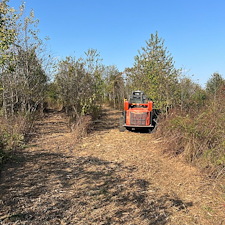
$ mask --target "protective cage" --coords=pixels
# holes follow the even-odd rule
[[[146,126],[146,122],[148,114],[147,112],[139,113],[130,112],[130,125],[141,126]]]

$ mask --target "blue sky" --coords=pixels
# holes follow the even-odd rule
[[[158,31],[159,36],[165,40],[165,45],[174,58],[176,68],[184,68],[184,73],[192,78],[194,81],[204,85],[213,72],[218,72],[225,78],[225,0],[134,0],[26,0],[27,13],[30,9],[34,10],[36,18],[40,20],[39,27],[41,37],[49,36],[48,46],[54,57],[62,58],[70,55],[78,57],[82,56],[84,52],[90,48],[98,49],[105,65],[116,65],[121,72],[127,67],[132,67],[134,61],[134,57],[149,38],[151,33]],[[10,0],[10,6],[17,8],[21,0]]]

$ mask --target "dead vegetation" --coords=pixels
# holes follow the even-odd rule
[[[117,124],[119,112],[106,109],[101,121],[95,121],[96,130],[77,142],[74,138],[76,129],[72,133],[63,114],[57,113],[51,113],[44,120],[37,123],[37,134],[23,152],[18,152],[13,162],[6,165],[1,175],[0,190],[0,218],[1,224],[127,224],[209,224],[221,225],[225,223],[224,210],[224,200],[213,184],[202,176],[195,168],[162,155],[160,150],[161,140],[156,140],[152,134],[127,132],[121,133],[117,130]]]
[[[211,96],[202,108],[196,109],[189,112],[173,111],[166,120],[162,121],[160,129],[159,136],[164,137],[166,149],[165,151],[169,154],[183,157],[187,162],[196,166],[213,179],[225,179],[225,114],[225,105],[223,104],[225,95],[225,89],[221,87],[221,92],[218,92],[216,96]]]

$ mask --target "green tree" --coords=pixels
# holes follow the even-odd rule
[[[9,57],[10,59],[11,55],[9,49],[12,45],[14,42],[17,34],[15,29],[15,25],[17,20],[18,19],[14,9],[9,7],[7,4],[8,0],[2,0],[2,2],[0,2],[0,66],[2,66]]]
[[[181,111],[189,112],[190,111],[199,111],[204,104],[205,104],[206,94],[205,90],[204,90],[197,84],[193,82],[190,78],[184,77],[180,80],[179,84],[180,88],[180,105]]]
[[[105,95],[107,99],[110,103],[113,103],[114,108],[120,108],[124,98],[125,94],[125,90],[124,81],[121,73],[116,66],[106,66],[104,70],[105,91]]]
[[[103,71],[103,65],[101,64],[102,60],[100,56],[100,53],[95,49],[89,48],[85,53],[86,58],[82,60],[85,67],[86,72],[91,76],[94,90],[94,96],[93,100],[97,102],[102,102],[104,93],[103,92],[103,81],[102,77]]]
[[[38,22],[34,18],[34,14],[32,10],[30,15],[26,17],[23,16],[25,6],[21,4],[20,11],[16,15],[16,21],[13,21],[13,24],[16,35],[11,46],[7,50],[8,54],[13,57],[4,58],[4,63],[1,68],[1,73],[0,75],[2,87],[2,93],[3,109],[5,116],[12,115],[19,111],[31,113],[29,112],[36,110],[38,105],[43,105],[45,88],[47,80],[47,76],[43,68],[43,58],[39,57],[42,41],[38,37],[38,28],[37,30]]]
[[[221,75],[218,73],[213,73],[211,77],[207,82],[206,87],[207,92],[211,95],[215,96],[220,90],[223,85],[225,85],[225,79],[223,79]]]
[[[178,89],[178,84],[179,70],[175,69],[173,58],[167,49],[164,45],[164,40],[158,36],[157,31],[155,34],[151,34],[150,39],[146,42],[146,46],[141,48],[141,50],[135,58],[135,62],[133,67],[130,72],[130,76],[132,80],[133,88],[140,89],[144,91],[149,97],[153,99],[160,108],[168,107],[177,103],[179,96],[177,92],[179,88]]]
[[[16,11],[7,5],[8,1],[6,0],[2,0],[0,3],[0,95],[1,93],[0,103],[5,117],[3,126],[0,130],[0,164],[7,154],[6,151],[14,150],[24,142],[24,135],[28,133],[32,126],[34,117],[33,111],[35,111],[38,107],[43,105],[43,103],[47,78],[45,71],[43,68],[43,57],[40,57],[41,47],[42,41],[38,38],[37,25],[38,25],[34,19],[34,15],[32,11],[28,17],[24,16],[25,5],[23,3],[18,11]]]
[[[72,57],[66,57],[66,59],[59,62],[58,67],[58,72],[55,81],[57,85],[59,92],[60,97],[66,112],[76,119],[85,114],[90,113],[92,114],[101,102],[102,96],[102,89],[103,85],[102,80],[102,67],[99,62],[99,54],[94,50],[89,50],[86,53],[86,59],[81,58],[77,60]]]

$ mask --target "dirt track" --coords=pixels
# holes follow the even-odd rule
[[[213,183],[202,176],[198,170],[176,159],[172,159],[162,154],[162,144],[160,139],[156,139],[153,134],[127,132],[121,133],[117,130],[119,112],[106,110],[105,115],[97,126],[97,130],[93,132],[87,137],[76,143],[74,133],[68,129],[66,120],[61,113],[50,113],[44,120],[37,123],[37,135],[22,153],[18,153],[17,157],[14,162],[6,166],[1,174],[0,183],[0,224],[106,224],[147,224],[160,224],[182,225],[186,224],[219,225],[225,224],[225,209],[224,200],[215,187]]]

